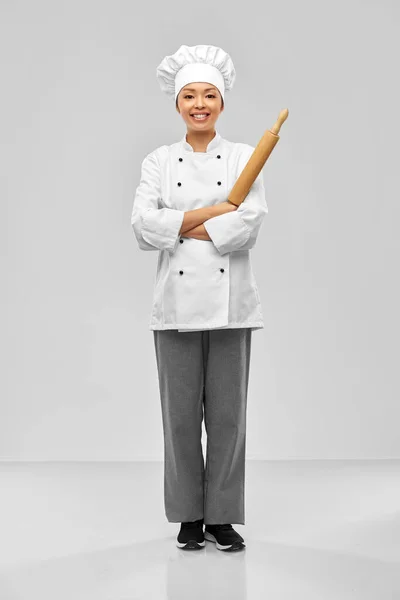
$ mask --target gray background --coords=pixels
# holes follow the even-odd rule
[[[247,458],[268,459],[399,458],[399,232],[398,107],[399,6],[394,2],[297,2],[236,5],[222,1],[197,8],[187,3],[84,2],[3,2],[1,9],[1,164],[2,367],[0,417],[0,459],[5,460],[161,460],[163,453],[161,414],[152,331],[148,330],[157,254],[138,250],[129,219],[143,157],[158,146],[178,141],[187,130],[172,101],[160,91],[154,73],[163,56],[174,53],[181,44],[214,44],[230,53],[237,71],[237,80],[216,127],[225,139],[255,145],[285,107],[291,112],[281,132],[281,140],[263,170],[269,211],[251,256],[263,306],[265,330],[254,332],[247,414]]]

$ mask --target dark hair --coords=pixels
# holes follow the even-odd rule
[[[224,99],[222,97],[221,93],[219,92],[221,99],[221,110],[224,106]],[[176,98],[176,108],[178,108],[178,100],[179,94],[182,92],[179,92]]]

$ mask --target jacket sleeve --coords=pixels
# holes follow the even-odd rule
[[[268,211],[265,194],[263,175],[263,171],[261,170],[244,200],[235,211],[223,214],[212,218],[204,222],[204,226],[220,255],[239,250],[247,250],[253,248],[256,242],[259,231],[264,218]],[[248,146],[250,150],[246,159],[239,174],[244,167],[253,152],[254,148]]]
[[[160,208],[161,201],[160,166],[154,151],[145,157],[141,166],[141,178],[135,194],[131,219],[131,224],[139,246],[140,250],[167,250],[170,254],[175,251],[180,239],[180,230],[184,216],[184,211],[167,208]]]

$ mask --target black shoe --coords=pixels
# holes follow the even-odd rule
[[[205,530],[204,535],[206,540],[216,543],[217,549],[224,551],[237,551],[245,548],[244,539],[239,533],[234,530],[231,524],[219,524],[215,525],[211,524],[205,526]]]
[[[198,550],[205,546],[205,542],[203,529],[204,519],[200,519],[192,522],[182,522],[180,531],[177,537],[177,547],[187,550]]]

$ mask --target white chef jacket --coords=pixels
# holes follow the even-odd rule
[[[177,329],[181,332],[215,329],[240,328],[262,329],[264,325],[260,298],[251,263],[249,250],[254,247],[264,216],[268,212],[261,170],[245,199],[236,210],[209,219],[203,223],[212,241],[181,237],[179,232],[185,212],[226,201],[233,186],[254,150],[254,146],[244,143],[236,143],[223,139],[217,130],[205,152],[195,152],[184,136],[179,142],[158,147],[144,158],[141,167],[141,178],[134,197],[131,224],[140,249],[159,252],[149,330]]]

